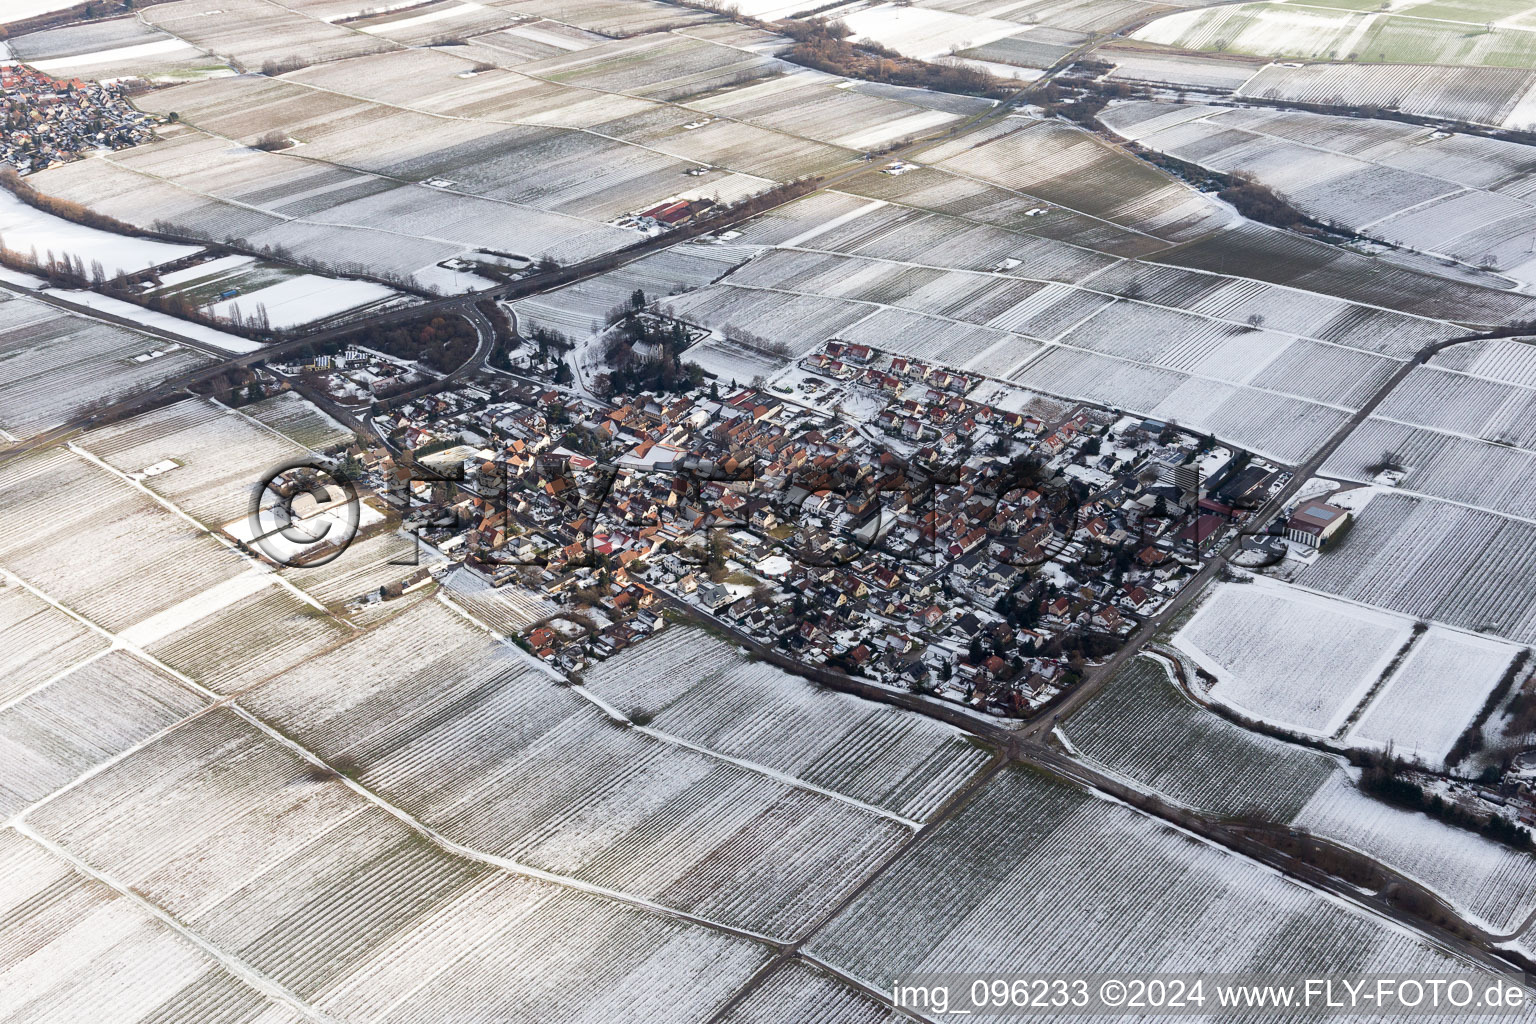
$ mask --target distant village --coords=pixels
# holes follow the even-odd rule
[[[748,646],[1002,715],[1030,715],[1072,685],[1089,666],[1109,656],[1200,569],[1203,553],[1221,544],[1288,478],[1280,468],[1170,424],[1061,401],[864,346],[832,340],[794,366],[797,386],[723,386],[719,381],[677,394],[642,393],[602,403],[530,377],[482,377],[369,416],[387,446],[351,449],[346,456],[428,545],[498,586],[524,588],[559,610],[531,625],[519,639],[536,657],[573,674],[687,617]],[[379,389],[394,389],[410,371],[404,363],[355,347],[300,369],[362,415]],[[845,416],[794,398],[804,389],[836,395]]]
[[[127,100],[124,86],[77,79],[59,80],[20,64],[0,65],[0,161],[24,175],[77,159],[88,151],[123,149],[152,139],[159,118],[136,110]]]

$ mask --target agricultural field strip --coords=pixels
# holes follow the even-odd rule
[[[998,181],[967,173],[952,166],[946,166],[938,168],[948,174],[979,185],[995,188],[1049,207],[1054,206],[1099,223],[1109,228],[1136,234],[1158,244],[1161,248],[1171,248],[1179,244],[1159,237],[1129,224],[1116,222],[1105,217],[1088,213],[1054,201],[1047,201]],[[1113,146],[1115,153],[1125,159],[1138,160],[1117,146]],[[934,144],[953,143],[954,139],[945,137]]]
[[[1042,342],[1041,349],[1027,358],[1024,365],[1037,361],[1053,349],[1058,348],[1084,352],[1154,369],[1168,369],[1159,365],[1108,352],[1099,352],[1074,345],[1061,340],[1118,302],[1133,303],[1193,316],[1237,327],[1248,326],[1241,322],[1139,299],[1130,299],[1112,292],[1102,291],[1074,284],[1065,287],[1111,299],[1109,304],[1094,311],[1049,339],[1034,339]],[[1044,284],[1061,284],[1047,280],[993,272],[955,269],[861,255],[853,258],[915,268],[937,270],[952,274],[975,274],[1004,280],[1027,281]],[[1272,332],[1296,340],[1303,340],[1344,350],[1360,352],[1399,362],[1406,360],[1326,340],[1265,327]],[[1245,388],[1303,401],[1352,413],[1357,407],[1339,405],[1317,399],[1250,384],[1241,384]],[[819,293],[772,287],[736,283],[727,277],[718,283],[734,288],[817,298],[826,298]],[[861,299],[838,299],[840,301],[876,307],[871,313],[855,322],[860,323],[882,310],[914,312],[903,307]],[[977,325],[935,313],[923,312],[921,316],[946,321],[968,327]],[[1213,377],[1187,370],[1177,371],[1195,378],[1223,383],[1233,383],[1228,379]],[[792,251],[820,253],[827,252],[822,250],[796,248]],[[1014,367],[1015,373],[1024,367]],[[827,253],[833,255],[848,255],[841,253]]]
[[[943,272],[958,275],[979,275],[1001,280],[1025,281],[1046,285],[1055,285],[1121,302],[1132,303],[1192,316],[1214,322],[1245,328],[1249,326],[1246,322],[1223,317],[1182,307],[1159,303],[1143,298],[1133,298],[1111,291],[1096,289],[1081,283],[1124,263],[1144,262],[1228,281],[1250,281],[1270,287],[1310,295],[1320,294],[1289,286],[1233,275],[1225,275],[1203,270],[1156,263],[1149,260],[1135,260],[1116,258],[1118,262],[1087,275],[1074,284],[1012,273],[963,269],[891,259],[884,257],[853,254],[854,259]],[[1304,340],[1331,347],[1378,356],[1400,362],[1405,360],[1334,341],[1292,332],[1266,325],[1263,330],[1297,340]],[[1456,326],[1443,321],[1352,300],[1345,300],[1352,305],[1375,309],[1401,316],[1436,324],[1444,324],[1449,329]],[[1109,307],[1105,306],[1095,310],[1068,328],[1047,339],[1037,339],[1049,346],[1058,344],[1060,339]],[[813,253],[849,257],[849,253],[805,247],[777,246],[781,248]],[[727,275],[720,283],[744,288],[755,286],[734,284]],[[921,314],[942,319],[953,319],[930,313]],[[870,300],[845,300],[868,303]],[[794,294],[816,294],[795,292]]]
[[[9,699],[0,702],[0,713],[27,700],[57,682],[65,678],[77,670],[85,667],[116,650],[125,649],[117,645],[114,640],[112,645],[96,652],[79,661],[74,663]],[[4,573],[8,578],[17,579],[9,573]]]
[[[1232,282],[1243,281],[1273,289],[1340,300],[1349,305],[1459,330],[1459,324],[1368,302],[1355,298],[1346,298],[1262,279],[1161,262],[1150,256],[1134,258],[1110,255],[1073,242],[1053,239],[1057,243],[1082,251],[1110,257],[1112,262],[1071,282],[1029,276],[1017,273],[966,269],[818,248],[813,244],[797,246],[792,239],[771,248],[832,255],[956,274],[974,274],[1003,279],[1062,286],[1112,299],[1141,304],[1241,327],[1249,326],[1245,321],[1235,320],[1192,309],[1164,304],[1089,287],[1086,282],[1127,264],[1140,264]],[[1392,358],[1379,352],[1267,325],[1264,329],[1272,333],[1334,347]],[[883,204],[952,219],[965,220],[949,214],[908,205],[893,199],[880,199]],[[837,225],[826,224],[804,233],[812,239]],[[868,198],[833,189],[826,193],[854,199]],[[1068,331],[1058,332],[1057,338],[1064,336]],[[721,283],[731,283],[728,275]],[[1039,339],[1051,343],[1055,339]]]
[[[112,154],[105,154],[99,158],[123,171],[157,181],[186,193],[217,204],[238,207],[276,218],[285,222],[335,228],[359,229],[416,240],[433,241],[449,245],[461,250],[467,247],[462,241],[424,234],[415,234],[374,223],[364,224],[325,220],[310,216],[291,216],[232,198],[220,196],[191,187],[181,181],[134,166],[129,166],[114,159]],[[488,196],[478,196],[448,188],[439,188],[434,191],[497,203],[527,212],[533,208],[509,200]],[[417,186],[417,182],[372,171],[357,172],[396,182],[402,187]],[[221,139],[233,145],[241,145],[237,140],[199,128],[194,129],[212,138]],[[347,166],[324,161],[312,161],[329,166]]]
[[[732,756],[689,741],[681,737],[647,726],[634,725],[628,716],[583,685],[570,685],[569,689],[578,694],[615,722],[628,726],[659,741],[686,749],[768,778],[783,785],[829,798],[901,825],[916,833],[923,829],[924,823],[907,818],[892,811],[857,799],[848,795],[775,770],[769,766]],[[446,593],[439,593],[438,599],[452,610],[517,654],[525,661],[562,682],[564,677],[535,657],[515,644],[506,636],[455,602]]]
[[[123,884],[64,848],[37,833],[20,821],[19,817],[6,826],[66,863],[76,872],[107,887],[213,958],[217,963],[251,987],[301,1014],[307,1019],[328,1024],[342,1024],[346,1023],[310,1005],[286,987],[200,935],[131,887]]]
[[[1351,14],[1369,13],[1377,18],[1381,18],[1425,22],[1429,27],[1446,24],[1483,29],[1488,22],[1482,21],[1472,22],[1446,17],[1431,18],[1409,13],[1386,10],[1373,10],[1364,13],[1361,8],[1334,7],[1326,4],[1297,2],[1297,0],[1284,0],[1284,6],[1290,8],[1324,10],[1336,13]],[[1522,25],[1513,20],[1505,19],[1494,23],[1499,29],[1536,33],[1536,26]]]
[[[309,1017],[335,1024],[344,1024],[317,1010],[310,1012],[298,997],[232,955],[202,939],[169,914],[106,874],[37,835],[25,823],[25,816],[191,722],[219,708],[226,708],[303,760],[323,769],[332,770],[324,760],[236,704],[243,692],[220,697],[170,667],[118,640],[110,632],[63,606],[24,581],[11,577],[32,593],[96,631],[112,639],[115,649],[125,649],[209,698],[209,705],[109,758],[13,815],[5,824],[69,861],[77,870],[134,899],[161,920],[212,953],[231,970],[260,989],[306,1009]],[[367,801],[380,808],[446,852],[489,865],[509,873],[561,886],[653,913],[743,938],[778,946],[779,940],[619,891],[522,864],[511,859],[482,853],[445,837],[350,778],[336,774],[341,782]],[[913,836],[894,850],[868,877],[872,879],[899,858],[916,835],[917,824],[913,822]],[[443,604],[495,637],[500,635],[443,595],[438,595]],[[868,879],[816,923],[811,933],[833,918],[842,905],[863,890]],[[863,983],[830,965],[827,970],[846,983],[865,990]],[[896,816],[833,793],[825,793],[891,818]],[[992,774],[983,770],[961,792],[969,792]],[[778,781],[801,788],[813,788],[795,779],[768,773]],[[657,739],[676,743],[674,738],[645,730]],[[763,767],[726,759],[761,773]],[[687,744],[681,744],[714,757],[722,756]],[[549,673],[548,667],[527,655],[527,659]]]
[[[1380,216],[1354,225],[1357,230],[1365,231],[1380,223],[1463,194],[1473,193],[1499,199],[1513,199],[1536,211],[1536,204],[1517,194],[1502,193],[1447,177],[1416,165],[1408,173],[1442,182],[1452,187],[1446,193],[1386,212]],[[1224,131],[1234,131],[1271,141],[1283,147],[1303,148],[1329,157],[1350,159],[1367,165],[1395,170],[1405,170],[1394,165],[1298,139],[1265,131],[1248,123],[1234,128],[1220,124],[1220,116],[1227,111],[1245,108],[1231,107],[1180,123],[1205,123]],[[1448,243],[1474,233],[1481,233],[1515,218],[1521,214],[1511,214],[1474,226],[1443,240]],[[1152,148],[1157,148],[1155,137],[1160,131],[1151,133]],[[1180,156],[1203,166],[1201,160]],[[1536,28],[1526,30],[1536,32]]]
[[[1437,505],[1453,506],[1472,511],[1494,516],[1507,521],[1536,525],[1536,518],[1522,516],[1430,493],[1417,491],[1399,486],[1390,489],[1390,493]],[[1350,482],[1370,484],[1370,480],[1357,480],[1344,474],[1330,472],[1331,477],[1341,477]],[[1455,624],[1444,623],[1450,627]]]
[[[1373,413],[1361,425],[1360,430],[1371,422],[1387,423],[1430,434],[1456,438],[1494,450],[1524,452],[1536,459],[1536,450],[1513,444],[1500,444],[1477,435]],[[1392,492],[1439,503],[1453,505],[1495,515],[1508,520],[1536,524],[1536,517],[1529,517],[1464,501],[1438,494],[1415,490],[1412,486],[1392,485]],[[1372,484],[1373,480],[1363,475],[1351,472],[1347,466],[1331,462],[1327,472],[1331,477],[1367,485]],[[1500,382],[1529,391],[1536,391],[1536,388],[1511,382]],[[1482,379],[1462,371],[1446,370],[1475,379]]]
[[[183,674],[118,639],[104,628],[78,614],[0,567],[0,572],[64,613],[111,639],[116,648],[127,650],[210,699],[207,706],[92,767],[72,781],[21,809],[3,824],[32,836],[24,823],[26,816],[178,729],[216,709],[224,707],[307,762],[330,772],[335,770],[321,758],[235,703],[245,691],[220,697]],[[386,812],[445,851],[515,874],[565,887],[672,918],[752,940],[777,945],[773,937],[706,918],[653,901],[479,851],[451,840],[350,778],[336,773],[341,782],[360,796]],[[483,630],[496,636],[495,632],[442,597],[442,602]],[[91,874],[123,893],[131,892],[92,869]],[[892,860],[905,848],[905,843],[892,851]]]
[[[92,453],[71,442],[65,446],[72,452],[84,458],[132,486],[228,549],[237,553],[255,567],[264,568],[261,563],[242,552],[233,541],[212,530],[188,514],[174,503],[151,490],[142,483],[116,469]],[[274,573],[280,586],[313,607],[335,617],[322,603],[299,588],[280,574]],[[344,622],[354,630],[359,627],[338,617],[338,621]]]
[[[529,121],[488,115],[474,116],[445,113],[371,97],[299,80],[279,79],[285,84],[342,97],[361,103],[408,112],[448,121],[543,128],[556,127],[563,131],[576,132],[628,147],[647,151],[674,160],[697,163],[696,157],[669,152],[656,146],[604,134],[591,128],[568,125],[552,125],[546,120]],[[572,84],[521,71],[511,71],[522,78],[542,82],[568,90],[578,90],[593,96],[620,97],[630,102],[641,101],[659,107],[671,107],[681,115],[695,120],[701,116],[700,110],[681,104],[634,95],[620,91],[596,88],[585,84]],[[715,120],[744,125],[761,131],[787,136],[803,142],[818,142],[782,128],[771,127],[735,117],[723,111],[708,114]],[[189,122],[191,126],[207,135],[239,144],[237,140],[230,139]],[[358,171],[410,185],[415,182],[371,171]],[[475,196],[518,207],[523,205],[489,195]],[[468,195],[450,187],[442,187],[440,191],[451,194]],[[325,223],[302,217],[288,219],[314,223]],[[848,148],[828,143],[818,143],[840,149]],[[725,167],[735,173],[747,174],[747,172]],[[854,150],[847,150],[851,160]],[[331,164],[327,159],[316,162]],[[302,154],[286,154],[303,158]],[[366,59],[351,57],[339,59]],[[276,211],[261,210],[272,214]]]

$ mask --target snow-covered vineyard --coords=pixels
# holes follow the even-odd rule
[[[1434,971],[1451,967],[1442,953],[1396,930],[1381,931],[1329,899],[1130,811],[1021,769],[1003,773],[939,831],[868,889],[806,948],[812,958],[847,971],[876,988],[913,973],[1009,971],[1023,961],[1051,973],[1114,971],[1132,964],[1137,972],[1264,972],[1272,967],[1272,936],[1282,933],[1290,961],[1299,971],[1323,969],[1346,954],[1361,972]],[[993,881],[983,889],[948,870],[962,853],[980,876]],[[1091,914],[1096,925],[1084,932],[1082,914]],[[906,937],[900,944],[881,940],[893,933]]]
[[[0,42],[3,140],[28,159],[0,193],[0,725],[0,1021],[67,1024],[936,1024],[956,1014],[899,1005],[892,983],[913,974],[1457,975],[1484,982],[1536,959],[1536,347],[1536,0],[1241,0],[868,0],[839,6],[634,0],[176,0],[55,15],[66,0],[15,0],[0,19],[46,15]],[[322,462],[360,489],[357,532],[332,561],[273,558],[252,504],[312,507],[309,475],[267,488],[275,470]],[[45,153],[15,81],[46,93],[49,117],[97,141]],[[124,109],[129,135],[101,132],[75,76]],[[429,340],[474,351],[461,367],[400,353]],[[1327,1016],[1221,1008],[1237,1024]]]
[[[1363,794],[1357,786],[1358,774],[1340,758],[1256,734],[1208,711],[1177,689],[1162,662],[1138,658],[1099,699],[1065,728],[1074,746],[1083,756],[1145,789],[1166,795],[1184,805],[1226,817],[1290,825],[1364,854],[1421,884],[1494,933],[1518,932],[1536,906],[1531,887],[1536,878],[1536,857],[1417,813],[1399,809]],[[1137,710],[1127,714],[1118,703],[1131,700]]]

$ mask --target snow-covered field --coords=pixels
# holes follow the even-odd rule
[[[1372,237],[1529,280],[1536,269],[1528,243],[1536,221],[1535,182],[1526,145],[1391,121],[1340,117],[1286,110],[1259,110],[1146,101],[1115,104],[1101,115],[1107,126],[1142,145],[1224,173],[1246,174],[1269,186],[1314,218],[1355,228]],[[1511,282],[1488,274],[1487,284],[1503,288]]]
[[[958,50],[969,49],[1024,31],[1024,27],[1016,22],[956,13],[936,8],[880,4],[856,10],[841,19],[855,38],[867,38],[907,56],[923,60],[932,60]]]
[[[215,303],[209,310],[215,315],[227,319],[237,314],[247,322],[264,320],[276,329],[296,327],[333,317],[343,313],[381,304],[401,294],[386,286],[372,282],[304,275],[286,279],[275,284]]]
[[[332,772],[304,758],[238,713],[226,708],[209,713],[131,755],[29,815],[28,827],[111,877],[199,938],[278,983],[285,999],[312,1002],[329,1020],[378,1020],[380,1000],[387,1001],[398,1019],[434,1015],[445,1005],[473,1006],[492,1015],[556,1021],[576,1005],[614,1023],[703,1018],[770,956],[771,948],[452,852],[355,792]],[[162,993],[190,977],[168,964],[156,970],[128,969],[119,979]],[[23,899],[36,872],[7,870],[0,874],[8,902]],[[119,997],[110,1017],[131,1020]]]
[[[256,351],[262,347],[259,342],[152,310],[115,298],[90,291],[62,289],[54,291],[55,296],[80,306],[134,322],[149,328],[216,348],[224,352],[240,354]]]
[[[109,1019],[127,1024],[151,1024],[186,1007],[219,1006],[276,1024],[299,1024],[308,1018],[279,998],[246,982],[214,952],[200,946],[134,898],[94,879],[22,832],[9,829],[0,834],[0,902],[9,907],[69,906],[69,914],[34,914],[25,924],[26,943],[16,944],[19,928],[7,929],[5,953],[0,958],[0,1013],[13,1017],[22,1012],[56,1012],[66,1020]]]
[[[4,14],[7,20],[21,20],[64,9],[75,5],[69,0],[8,0]]]
[[[140,271],[196,253],[197,246],[179,245],[122,235],[76,224],[28,206],[8,191],[0,190],[0,245],[27,256],[34,252],[45,265],[51,256],[60,260],[67,256],[81,260],[89,274],[94,263],[99,262],[108,276]]]
[[[6,766],[0,777],[0,815],[10,816],[101,763],[205,706],[206,699],[189,687],[120,648],[78,666],[42,688],[0,708],[0,762]]]
[[[771,665],[749,661],[737,649],[694,629],[675,628],[587,671],[584,685],[614,708],[651,714],[654,728],[715,751],[761,763],[795,777],[889,809],[915,820],[927,818],[986,761],[986,754],[951,727],[814,686]]]
[[[106,650],[110,643],[107,638],[50,604],[7,576],[0,574],[0,631],[6,638],[4,653],[0,653],[0,702],[11,701],[85,660]]]
[[[1388,492],[1375,494],[1352,527],[1346,543],[1303,570],[1296,578],[1302,585],[1406,615],[1528,643],[1536,642],[1536,525],[1447,502]]]
[[[1336,758],[1245,730],[1201,707],[1177,689],[1160,659],[1137,658],[1116,677],[1108,690],[1061,726],[1078,754],[1181,804],[1225,817],[1253,813],[1269,821],[1286,822],[1299,812],[1319,786],[1339,768]]]
[[[1331,735],[1372,687],[1411,633],[1412,621],[1314,594],[1257,576],[1248,583],[1222,583],[1208,597],[1176,637],[1173,643],[1218,679],[1209,696],[1250,717],[1310,734]]]
[[[212,530],[250,513],[255,489],[272,470],[305,456],[308,450],[278,432],[207,399],[191,398],[86,433],[77,444],[126,475],[142,474],[147,468],[172,463],[175,467],[142,479],[145,487],[165,497]]]
[[[837,902],[912,830],[887,812],[680,741],[658,729],[627,728],[569,687],[560,687],[525,653],[494,641],[437,600],[426,600],[353,640],[268,681],[242,698],[242,704],[322,756],[345,764],[361,783],[470,849],[766,934],[794,934]]]
[[[1365,852],[1442,893],[1475,922],[1497,933],[1516,929],[1536,907],[1536,856],[1515,851],[1502,844],[1469,831],[1445,825],[1420,812],[1404,810],[1366,796],[1355,787],[1350,774],[1340,771],[1322,786],[1294,820],[1293,825]]]
[[[1464,830],[1365,796],[1355,786],[1356,773],[1339,758],[1249,732],[1190,701],[1176,689],[1161,663],[1142,657],[1118,676],[1107,690],[1062,726],[1077,754],[1136,784],[1181,804],[1222,817],[1247,816],[1300,829],[1354,849],[1425,884],[1472,919],[1497,932],[1509,931],[1536,907],[1536,858]]]
[[[1337,7],[1280,0],[1276,2],[1213,6],[1167,14],[1132,33],[1131,39],[1183,48],[1292,58],[1451,65],[1464,64],[1530,67],[1533,63],[1530,44],[1529,7],[1491,2],[1441,4],[1431,0],[1398,0],[1368,12],[1345,3]]]
[[[1415,642],[1415,646],[1346,737],[1351,744],[1384,746],[1390,744],[1399,756],[1418,757],[1432,765],[1441,761],[1459,736],[1470,723],[1515,656],[1519,648],[1497,640],[1433,626]]]
[[[107,630],[118,631],[247,570],[250,564],[128,482],[79,454],[54,448],[35,452],[0,467],[0,502],[7,510],[10,527],[0,538],[0,565]]]
[[[954,816],[877,879],[807,945],[809,956],[847,971],[876,989],[887,990],[894,979],[918,973],[1013,971],[1026,962],[1034,972],[1272,972],[1275,964],[1275,936],[1283,934],[1288,964],[1297,971],[1330,970],[1346,955],[1353,969],[1368,973],[1443,970],[1461,966],[1424,941],[1143,815],[1020,768],[1004,770]]]

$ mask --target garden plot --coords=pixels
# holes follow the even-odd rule
[[[224,708],[199,717],[29,815],[31,827],[142,896],[209,943],[257,970],[332,1021],[414,1021],[450,1005],[474,1006],[481,1012],[550,1021],[704,1019],[769,956],[768,947],[507,871],[477,859],[454,855],[236,714]]]
[[[437,601],[425,601],[373,630],[262,685],[241,699],[242,705],[463,846],[766,934],[793,935],[837,902],[911,831],[881,811],[798,784],[766,769],[756,771],[615,721],[569,689],[556,686],[543,668],[512,646],[497,643]]]
[[[140,16],[144,22],[189,42],[207,52],[229,57],[248,69],[259,69],[268,64],[299,66],[394,48],[397,44],[289,11],[265,0],[220,0],[220,7],[212,9],[191,0],[144,9]]]
[[[762,763],[787,774],[919,820],[927,818],[988,760],[986,753],[948,725],[817,687],[768,664],[748,661],[735,647],[693,629],[672,628],[662,635],[587,672],[584,685],[610,706],[650,716],[652,728],[717,752]]]
[[[178,245],[108,232],[67,221],[27,205],[9,191],[0,190],[0,242],[5,248],[25,256],[35,255],[44,264],[55,258],[61,262],[66,258],[81,260],[89,273],[98,262],[107,277],[137,272],[189,256],[199,251],[196,246]]]
[[[354,433],[295,392],[282,392],[271,397],[241,407],[240,412],[282,433],[304,448],[316,452],[354,441]]]
[[[1174,685],[1162,661],[1144,657],[1135,659],[1115,677],[1109,688],[1061,727],[1076,753],[1145,788],[1165,795],[1179,804],[1225,818],[1253,813],[1275,823],[1288,823],[1340,765],[1333,757],[1245,730],[1196,705]]]
[[[250,513],[256,490],[268,474],[309,454],[306,449],[269,428],[206,398],[188,398],[87,433],[76,443],[125,475],[139,478],[144,486],[170,501],[209,528],[215,530]]]
[[[206,700],[190,688],[124,650],[115,650],[76,667],[39,690],[0,708],[0,760],[7,768],[0,782],[0,815],[7,818],[89,770],[206,706]]]
[[[0,467],[0,501],[13,516],[13,526],[0,540],[0,564],[54,599],[110,631],[117,631],[248,570],[250,563],[128,483],[81,456],[59,449],[44,449]]]
[[[1536,640],[1536,525],[1449,503],[1388,492],[1376,495],[1357,516],[1347,541],[1301,571],[1296,581],[1305,586],[1407,615],[1506,638],[1527,645]]]
[[[1536,876],[1536,858],[1419,814],[1400,810],[1363,795],[1355,788],[1354,773],[1341,759],[1249,732],[1196,705],[1176,689],[1162,664],[1143,657],[1121,673],[1106,691],[1063,727],[1078,753],[1138,785],[1205,813],[1224,817],[1251,816],[1299,829],[1352,848],[1427,885],[1468,916],[1494,931],[1506,931],[1536,907],[1531,885]]]
[[[1376,683],[1411,634],[1411,621],[1313,594],[1259,577],[1245,583],[1223,583],[1209,596],[1176,637],[1173,643],[1218,680],[1210,691],[1210,697],[1251,718],[1313,735],[1331,736]]]
[[[225,968],[215,956],[179,934],[134,899],[74,870],[68,862],[14,829],[0,833],[0,905],[8,911],[0,930],[0,1014],[9,1019],[45,1021],[111,1020],[123,1024],[155,1024],[166,1021],[260,1020],[263,1024],[301,1024],[314,1018],[251,986]]]
[[[912,973],[1008,971],[1025,962],[1041,973],[1104,972],[1265,972],[1274,970],[1276,950],[1283,948],[1296,971],[1347,969],[1363,973],[1465,969],[1463,964],[1409,933],[1117,804],[1101,800],[1023,768],[1010,768],[992,781],[967,805],[883,874],[811,940],[805,953],[881,989]]]
[[[1516,654],[1517,648],[1498,641],[1433,626],[1418,640],[1409,655],[1346,737],[1354,745],[1391,746],[1398,755],[1419,758],[1432,765],[1441,763],[1463,730],[1470,724]]]
[[[110,646],[110,640],[5,576],[0,576],[0,632],[6,639],[5,651],[0,656],[0,703],[11,701],[86,660],[101,654]]]

